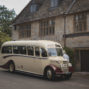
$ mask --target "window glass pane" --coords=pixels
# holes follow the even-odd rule
[[[50,0],[51,2],[51,7],[55,7],[59,5],[58,4],[59,0]]]
[[[26,49],[28,50],[28,55],[30,55],[34,56],[34,48],[30,46]]]
[[[21,54],[26,54],[26,47],[25,46],[21,46],[19,47],[20,53]]]
[[[19,47],[18,46],[14,46],[13,49],[13,53],[18,54],[19,54]]]
[[[10,46],[4,46],[2,49],[2,53],[12,53],[12,47]]]
[[[6,53],[5,52],[6,47],[2,47],[2,53]]]
[[[44,20],[40,22],[40,26],[39,35],[41,36],[54,35],[55,33],[55,20],[53,19],[49,19],[51,20]]]
[[[34,5],[31,5],[30,10],[31,13],[36,12],[38,8],[36,4],[32,4]]]
[[[14,46],[13,49],[13,53],[18,54],[26,54],[26,47],[24,46]]]
[[[39,47],[35,47],[35,56],[40,56],[40,54]]]
[[[78,13],[80,14],[76,14],[74,18],[75,26],[75,27],[74,31],[77,32],[83,32],[87,30],[86,27],[87,27],[86,24],[87,13]]]
[[[43,57],[47,57],[47,53],[45,49],[43,48],[41,48],[40,52],[41,50],[41,56]]]
[[[61,48],[48,48],[48,52],[49,56],[63,56],[63,53]]]
[[[31,37],[31,25],[32,24],[28,23],[24,25],[19,25],[19,37],[22,38],[26,38]]]

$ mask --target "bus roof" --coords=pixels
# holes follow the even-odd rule
[[[10,41],[3,43],[2,47],[3,46],[10,46],[19,45],[17,46],[21,45],[25,46],[25,45],[29,46],[30,45],[40,46],[47,47],[49,45],[55,45],[55,44],[60,46],[61,47],[60,43],[55,42],[53,41],[41,40],[23,40],[19,41]]]

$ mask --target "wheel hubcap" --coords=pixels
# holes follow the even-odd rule
[[[47,78],[50,79],[52,78],[52,73],[49,69],[47,72]]]
[[[12,72],[14,71],[14,67],[13,64],[10,64],[10,70],[9,68],[10,72]]]

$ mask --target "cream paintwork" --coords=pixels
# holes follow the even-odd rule
[[[38,57],[34,56],[34,57],[26,55],[22,55],[18,54],[19,55],[15,54],[2,54],[2,56],[1,60],[0,61],[0,65],[4,65],[6,63],[10,60],[14,60],[12,61],[16,64],[15,65],[16,70],[25,71],[25,72],[29,72],[37,74],[43,75],[44,71],[44,70],[47,66],[52,64],[58,67],[61,67],[61,65],[63,62],[64,61],[69,62],[65,60],[62,56],[58,57],[47,57],[45,58],[41,57],[41,54],[40,55],[40,57]],[[46,49],[47,52],[47,47],[51,47],[55,45],[55,44],[60,46],[60,48],[62,48],[60,44],[56,42],[48,41],[10,41],[12,42],[7,42],[2,45],[3,46],[10,46],[8,45],[12,46],[14,45],[18,46],[22,46],[20,45],[24,46],[28,46],[41,47]],[[3,59],[3,55],[4,57],[6,55],[15,55],[17,56],[12,56],[5,59]]]

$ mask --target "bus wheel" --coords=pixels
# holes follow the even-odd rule
[[[14,63],[10,63],[9,66],[9,72],[12,72],[10,73],[15,72],[15,67]]]
[[[45,72],[45,77],[49,80],[55,80],[55,73],[53,69],[51,68],[47,68]]]

